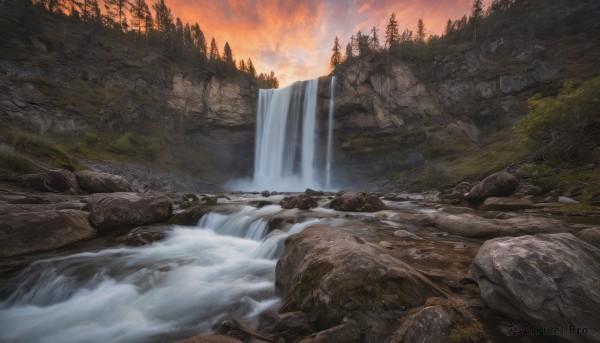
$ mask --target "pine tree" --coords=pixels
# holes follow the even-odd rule
[[[213,37],[211,41],[210,48],[209,57],[209,61],[214,63],[220,61],[220,56],[217,44],[215,38]]]
[[[101,11],[98,0],[90,0],[90,5],[91,9],[90,10],[89,21],[97,23],[101,23],[102,21],[102,16]]]
[[[403,43],[409,42],[413,41],[413,31],[409,30],[410,29],[405,29],[402,34],[400,38],[400,42]]]
[[[369,44],[370,38],[368,35],[363,35],[360,30],[359,32],[358,30],[356,37],[357,46],[358,50],[359,56],[363,56],[367,54],[370,50],[370,48]]]
[[[222,58],[225,63],[226,67],[229,69],[235,69],[235,63],[233,59],[232,49],[231,48],[227,41],[224,47],[223,58]]]
[[[396,45],[398,43],[399,39],[399,34],[398,23],[396,19],[395,13],[392,13],[386,27],[386,39],[385,43],[387,48],[389,49]]]
[[[134,0],[131,4],[129,9],[131,16],[131,23],[133,27],[137,29],[138,34],[142,35],[142,27],[144,27],[144,31],[148,31],[146,23],[146,19],[148,12],[149,14],[149,9],[147,3],[143,0]]]
[[[257,77],[257,73],[255,68],[253,64],[251,59],[249,58],[247,62],[247,67],[248,73],[252,76],[256,78]]]
[[[147,9],[145,14],[144,23],[145,33],[148,34],[153,30],[154,26],[154,20],[151,13],[149,9]]]
[[[158,31],[164,35],[169,33],[174,30],[173,16],[172,16],[170,8],[167,7],[164,0],[159,0],[152,6],[155,11],[155,15],[156,27]]]
[[[481,20],[483,16],[483,7],[482,0],[474,0],[473,6],[472,9],[471,22],[474,28],[474,42],[478,41],[477,40],[477,33],[478,25]]]
[[[332,48],[333,53],[330,59],[330,69],[333,70],[342,62],[342,56],[340,50],[339,40],[337,36],[336,36],[334,41],[334,45],[333,50]]]
[[[380,50],[380,43],[377,31],[380,31],[375,27],[373,27],[371,31],[371,42],[370,46],[371,50],[376,52]]]
[[[451,19],[448,19],[445,30],[445,34],[446,36],[453,32],[453,23]]]
[[[127,0],[104,0],[106,6],[107,4],[109,11],[106,12],[117,22],[119,28],[122,30],[125,25],[126,27],[126,20],[124,10],[131,6]]]
[[[248,69],[247,69],[245,61],[243,59],[239,61],[239,64],[238,69],[243,72],[248,72]]]
[[[352,44],[350,43],[348,43],[346,47],[345,56],[345,60],[349,60],[353,58],[354,57],[353,54]]]
[[[198,23],[196,23],[192,28],[192,34],[196,50],[199,52],[201,60],[204,62],[206,62],[208,58],[207,53],[207,45],[205,37],[201,29],[200,28]]]
[[[418,19],[417,34],[416,38],[417,42],[422,43],[424,43],[425,42],[426,34],[425,26],[423,20],[424,19]]]

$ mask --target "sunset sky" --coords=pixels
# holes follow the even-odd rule
[[[457,19],[470,12],[472,0],[386,0],[376,1],[354,0],[165,0],[166,4],[172,9],[173,15],[191,24],[198,22],[208,41],[214,36],[221,52],[226,41],[232,46],[235,60],[251,58],[259,72],[275,71],[283,88],[297,80],[309,79],[329,73],[328,65],[335,36],[339,37],[343,50],[351,35],[360,30],[364,33],[368,33],[374,25],[379,29],[380,39],[384,40],[386,23],[392,13],[396,13],[401,32],[406,28],[416,31],[417,18],[423,18],[428,33],[437,34],[442,32],[448,18]]]

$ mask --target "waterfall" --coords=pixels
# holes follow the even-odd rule
[[[331,188],[331,168],[333,152],[333,125],[334,105],[335,89],[335,85],[336,77],[332,75],[330,90],[330,98],[328,118],[328,127],[327,146],[326,165],[325,175],[326,177],[325,186],[326,190]]]
[[[329,128],[326,155],[319,151],[319,130],[317,116],[317,110],[318,78],[313,80],[297,82],[283,89],[260,90],[258,99],[257,114],[254,175],[250,185],[235,185],[238,189],[251,190],[303,191],[307,187],[318,189],[329,189],[331,185],[332,133],[332,109],[330,109]],[[333,107],[333,96],[330,101],[330,107]]]
[[[230,214],[207,213],[196,227],[175,227],[164,240],[142,247],[121,247],[56,257],[37,261],[28,266],[13,282],[14,288],[8,297],[0,300],[0,342],[119,342],[123,343],[172,341],[211,331],[217,323],[231,316],[257,325],[260,314],[267,310],[276,308],[281,300],[274,287],[274,273],[277,261],[283,251],[285,239],[290,235],[318,222],[320,219],[310,219],[283,230],[276,230],[268,234],[268,219],[282,210],[280,206],[266,206],[260,209],[243,205],[238,211]]]

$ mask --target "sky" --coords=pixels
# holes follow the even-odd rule
[[[429,34],[438,34],[442,33],[448,19],[459,19],[471,10],[472,0],[386,0],[376,1],[354,0],[164,0],[174,15],[191,24],[198,22],[208,41],[214,36],[222,54],[224,43],[229,42],[236,60],[251,58],[258,72],[275,72],[280,82],[280,87],[284,87],[298,80],[312,79],[329,73],[329,60],[335,37],[339,37],[343,53],[351,35],[360,30],[364,33],[369,33],[374,25],[379,29],[380,41],[384,41],[385,27],[391,13],[395,13],[401,32],[406,28],[416,31],[417,21],[421,17]]]

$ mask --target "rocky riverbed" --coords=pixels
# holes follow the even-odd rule
[[[1,183],[0,192],[0,341],[44,341],[29,332],[29,322],[69,342],[81,337],[56,324],[35,324],[45,316],[36,312],[28,317],[26,310],[49,308],[79,330],[91,324],[89,339],[122,341],[189,342],[470,342],[595,342],[600,340],[600,294],[596,285],[600,276],[600,207],[580,206],[557,194],[528,194],[510,172],[497,173],[476,184],[462,184],[439,193],[420,194],[340,192],[336,194],[307,190],[304,194],[254,193],[202,193],[133,192],[128,181],[116,175],[91,172],[56,171],[21,177],[20,183]],[[124,318],[116,307],[107,320],[78,325],[76,318],[84,316],[92,300],[109,302],[115,291],[106,285],[130,285],[136,286],[121,295],[129,315]],[[205,256],[225,260],[247,273],[218,282],[195,283],[212,272],[191,267]],[[196,293],[210,288],[232,298],[220,305],[194,302]],[[70,292],[45,304],[39,295],[68,278]],[[61,312],[62,304],[75,301],[87,291],[96,294],[81,305],[82,312]],[[96,325],[112,327],[117,319],[130,320],[137,328],[106,332]],[[241,243],[225,255],[209,255],[234,241]],[[36,268],[55,273],[44,276]],[[244,292],[229,292],[244,285]],[[182,251],[191,251],[191,255],[179,256]],[[241,252],[247,255],[229,260]],[[201,244],[214,241],[217,246]]]

